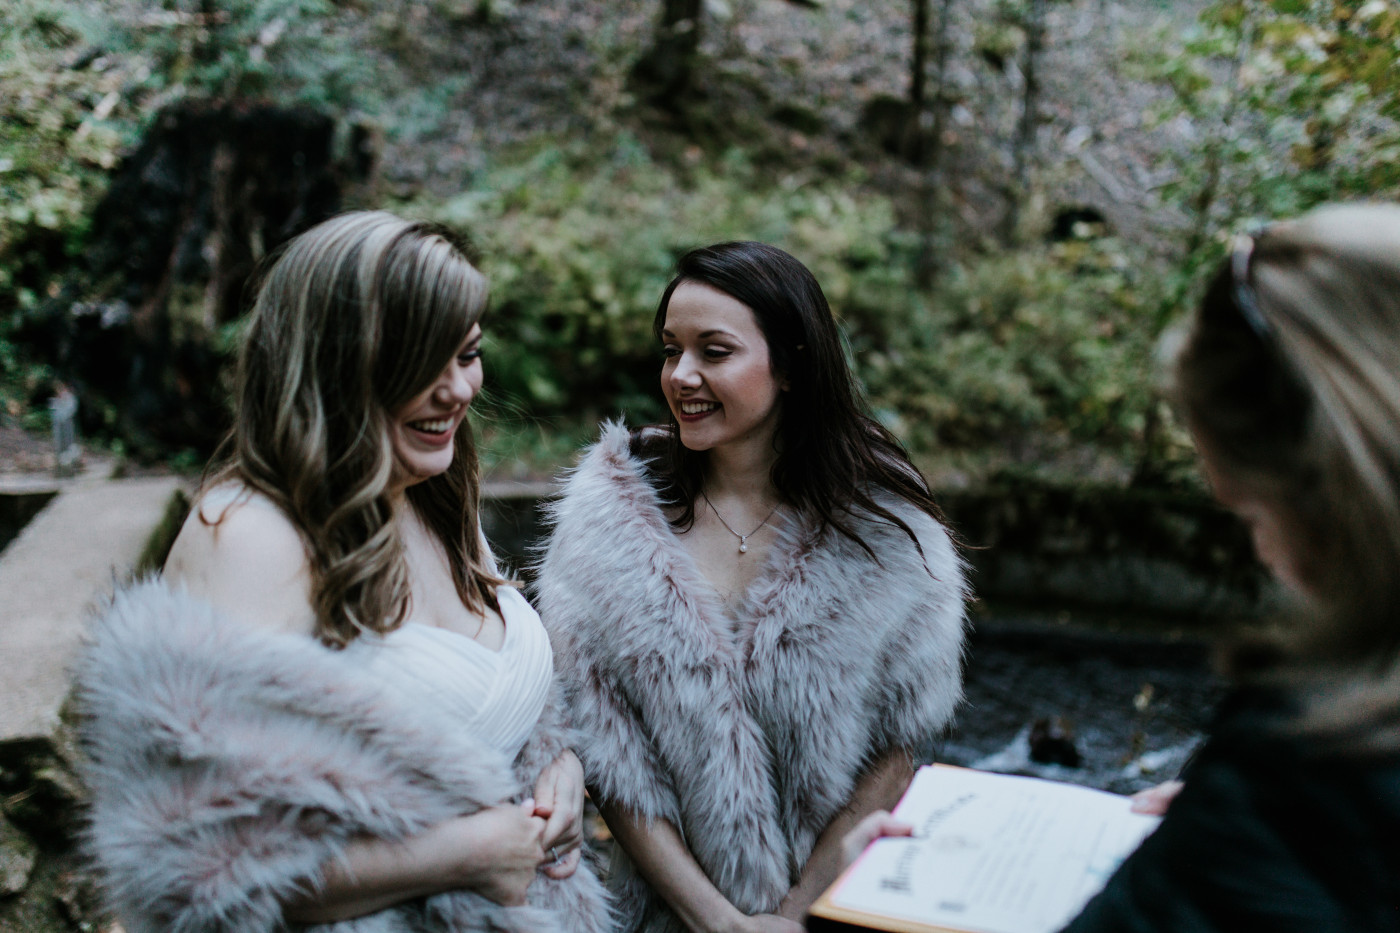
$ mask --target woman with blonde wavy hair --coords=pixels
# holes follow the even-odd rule
[[[1230,639],[1220,657],[1235,686],[1160,825],[1068,927],[1067,933],[1222,931],[1400,931],[1400,207],[1389,205],[1330,206],[1236,239],[1230,257],[1217,272],[1175,356],[1174,390],[1216,498],[1247,523],[1260,559],[1293,597],[1293,607],[1267,629]],[[899,832],[877,815],[848,837],[848,855],[870,836]]]
[[[466,414],[482,383],[481,323],[489,287],[451,231],[376,211],[334,217],[291,241],[261,283],[239,363],[236,424],[223,457],[177,538],[162,576],[119,594],[97,623],[78,677],[93,799],[89,840],[111,906],[128,930],[275,930],[289,924],[349,923],[336,930],[605,930],[611,922],[603,892],[581,860],[582,775],[553,691],[550,645],[538,618],[518,590],[499,574],[479,530],[477,462]]]

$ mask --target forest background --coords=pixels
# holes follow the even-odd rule
[[[1139,485],[1191,483],[1187,442],[1158,393],[1154,355],[1164,332],[1192,302],[1234,230],[1334,199],[1395,196],[1400,181],[1400,4],[1392,0],[613,0],[8,0],[0,10],[0,426],[46,429],[50,399],[64,386],[78,395],[82,432],[126,456],[198,468],[228,423],[228,383],[251,270],[277,244],[334,210],[372,206],[447,223],[470,237],[493,284],[484,403],[473,409],[489,474],[521,479],[551,474],[610,415],[638,423],[663,418],[650,317],[679,254],[722,239],[761,239],[786,248],[814,269],[840,319],[872,409],[943,487],[1011,473]]]

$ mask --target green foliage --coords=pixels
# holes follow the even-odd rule
[[[109,6],[108,40],[148,61],[144,85],[166,97],[185,96],[217,100],[259,99],[344,109],[356,108],[378,85],[373,68],[374,58],[354,46],[365,38],[360,30],[362,14],[323,0],[162,0],[158,9],[148,0],[118,0]]]
[[[1162,330],[1181,308],[1197,300],[1205,277],[1222,261],[1230,235],[1250,221],[1292,216],[1329,201],[1400,196],[1400,68],[1395,67],[1400,44],[1400,5],[1393,0],[1219,0],[1202,12],[1197,30],[1183,37],[1165,36],[1142,58],[1139,76],[1161,82],[1173,95],[1153,116],[1159,125],[1172,124],[1190,141],[1172,153],[1176,177],[1157,194],[1188,221],[1176,261],[1163,273],[1153,329]],[[1182,446],[1164,435],[1178,429],[1164,416],[1148,434],[1139,469],[1162,474],[1175,468],[1161,449]]]
[[[651,161],[637,141],[623,133],[605,153],[547,147],[509,167],[493,170],[470,192],[442,204],[420,205],[414,210],[469,232],[481,247],[493,282],[491,361],[497,390],[544,417],[577,412],[590,418],[624,410],[641,419],[662,415],[656,389],[658,349],[651,333],[652,314],[678,257],[693,246],[729,239],[760,239],[783,244],[810,260],[838,303],[848,275],[841,258],[864,238],[881,236],[892,224],[888,203],[875,198],[863,204],[837,187],[753,188],[755,172],[734,152],[713,170],[699,169],[687,180]]]
[[[27,359],[12,340],[27,314],[60,292],[74,259],[86,249],[91,215],[107,190],[110,173],[164,104],[183,96],[220,100],[255,97],[287,104],[313,104],[352,110],[365,89],[378,88],[366,64],[375,60],[354,48],[355,15],[320,0],[11,0],[0,6],[0,409],[19,419],[38,419],[53,375],[43,363]],[[116,423],[115,412],[102,412],[104,422]]]
[[[872,323],[852,330],[852,343],[872,400],[884,422],[919,450],[951,445],[978,446],[1029,436],[1056,436],[1121,452],[1130,449],[1140,436],[1151,393],[1154,287],[1150,279],[1130,273],[1140,265],[1119,242],[1109,240],[1038,246],[965,261],[945,275],[935,295],[926,297],[902,288],[896,279],[874,288],[868,277],[851,310],[866,315]]]
[[[1138,251],[1111,239],[949,257],[935,293],[922,294],[909,284],[917,246],[897,225],[893,204],[853,174],[817,182],[754,165],[738,149],[710,158],[735,136],[716,132],[694,147],[669,137],[646,145],[623,130],[606,142],[565,146],[537,142],[481,171],[463,195],[396,206],[464,229],[476,239],[494,283],[487,374],[496,410],[480,412],[486,453],[500,462],[548,465],[566,454],[599,418],[622,413],[635,422],[662,417],[651,315],[678,256],[690,247],[723,239],[756,238],[784,246],[812,267],[846,328],[853,361],[879,417],[919,449],[995,447],[1031,434],[1126,450],[1142,442],[1147,414],[1159,411],[1151,389],[1155,338],[1223,253],[1223,234],[1247,218],[1294,214],[1326,199],[1400,194],[1400,5],[1390,0],[1217,0],[1194,33],[1157,43],[1141,73],[1173,91],[1155,118],[1183,129],[1172,183],[1154,192],[1187,219],[1178,258],[1164,270]],[[0,7],[0,406],[15,415],[27,411],[52,375],[42,364],[22,358],[8,339],[20,316],[56,292],[64,268],[85,247],[89,217],[122,153],[162,105],[181,96],[311,104],[345,116],[378,115],[387,139],[428,148],[454,118],[452,108],[474,76],[437,67],[462,28],[495,28],[513,16],[510,0],[384,0],[9,0]],[[606,31],[621,28],[604,16],[590,49],[619,84],[614,94],[582,95],[594,128],[624,123],[620,77],[632,51]],[[977,22],[974,45],[988,57],[1003,57],[1019,46],[1018,4],[1007,2]],[[237,335],[231,326],[217,341],[225,351]],[[663,164],[649,153],[670,148],[675,158]]]
[[[90,213],[106,188],[108,170],[114,166],[128,137],[123,121],[130,111],[125,89],[131,73],[118,61],[86,53],[96,29],[80,8],[47,0],[14,0],[0,8],[0,411],[25,423],[42,421],[43,415],[30,409],[35,396],[43,394],[52,374],[44,364],[25,357],[10,339],[24,314],[58,291],[63,271],[84,246]]]
[[[657,302],[680,254],[694,246],[727,239],[759,239],[785,247],[814,270],[847,334],[852,360],[879,417],[917,448],[986,445],[1020,432],[1062,432],[1078,440],[1126,448],[1139,435],[1150,395],[1146,378],[1154,336],[1151,287],[1128,272],[1141,266],[1120,244],[1075,242],[967,261],[948,275],[938,295],[921,295],[908,284],[917,243],[897,229],[891,202],[876,196],[853,197],[846,183],[764,186],[738,153],[711,169],[697,169],[685,177],[650,161],[631,138],[623,134],[601,160],[596,152],[544,148],[510,166],[488,172],[473,190],[444,204],[418,204],[406,210],[459,227],[476,240],[493,283],[493,308],[487,323],[488,387],[503,409],[487,420],[486,447],[498,441],[534,463],[572,448],[552,452],[537,426],[513,413],[525,411],[572,439],[587,435],[598,418],[623,413],[634,423],[664,416],[657,383],[660,361],[650,326]]]
[[[0,322],[0,422],[12,420],[27,428],[47,428],[47,411],[31,404],[32,399],[49,385],[52,379],[52,372],[46,365],[26,359],[10,339],[11,325],[7,322]]]
[[[1324,201],[1371,197],[1394,197],[1400,190],[1400,71],[1395,65],[1400,32],[1400,4],[1387,0],[1221,0],[1202,13],[1199,30],[1182,41],[1163,43],[1147,60],[1146,75],[1170,86],[1174,98],[1156,114],[1158,121],[1183,124],[1198,142],[1177,152],[1177,179],[1160,193],[1183,208],[1191,220],[1191,234],[1185,246],[1191,266],[1203,264],[1193,253],[1204,250],[1211,261],[1219,255],[1217,231],[1228,231],[1245,218],[1267,218],[1297,214]]]
[[[13,263],[15,250],[38,231],[49,231],[69,254],[80,249],[90,207],[105,188],[105,173],[116,164],[124,138],[114,122],[127,75],[120,68],[94,67],[81,69],[62,67],[63,58],[80,52],[83,34],[57,4],[19,0],[0,10],[0,168],[0,201],[4,222],[0,226],[0,291],[22,287]],[[13,293],[13,300],[27,303],[32,297]]]

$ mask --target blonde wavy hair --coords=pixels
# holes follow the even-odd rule
[[[453,358],[487,307],[488,282],[468,259],[465,245],[449,229],[380,212],[356,212],[334,217],[296,237],[277,256],[260,283],[238,365],[235,424],[211,484],[234,478],[270,499],[285,512],[302,535],[310,560],[317,637],[331,646],[344,646],[364,631],[386,632],[400,626],[410,607],[408,571],[388,492],[394,464],[388,416],[430,385]],[[476,611],[496,606],[495,589],[502,583],[478,530],[479,488],[478,463],[470,426],[464,423],[455,436],[455,456],[448,471],[408,488],[408,502],[445,550],[462,603]]]
[[[1287,518],[1300,539],[1290,543],[1307,555],[1309,603],[1270,641],[1274,660],[1265,667],[1308,677],[1329,698],[1313,707],[1317,720],[1355,727],[1370,717],[1393,716],[1400,705],[1400,205],[1359,204],[1324,207],[1296,220],[1272,224],[1236,246],[1235,254],[1215,276],[1175,362],[1175,391],[1186,418],[1218,469]]]

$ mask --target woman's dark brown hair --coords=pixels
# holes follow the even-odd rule
[[[837,325],[817,280],[801,262],[779,248],[756,242],[727,242],[692,250],[679,260],[678,273],[662,293],[652,328],[661,340],[671,296],[681,283],[698,282],[719,290],[750,308],[767,343],[773,372],[787,381],[775,441],[777,456],[770,477],[783,499],[817,520],[820,529],[833,528],[879,559],[850,521],[850,514],[863,513],[899,527],[919,546],[912,528],[876,498],[880,490],[903,499],[940,522],[942,517],[925,481],[895,437],[865,413],[859,390],[847,362]],[[686,529],[694,522],[695,503],[704,485],[707,455],[683,447],[673,417],[660,456],[653,461],[662,496],[681,508],[673,524]]]

